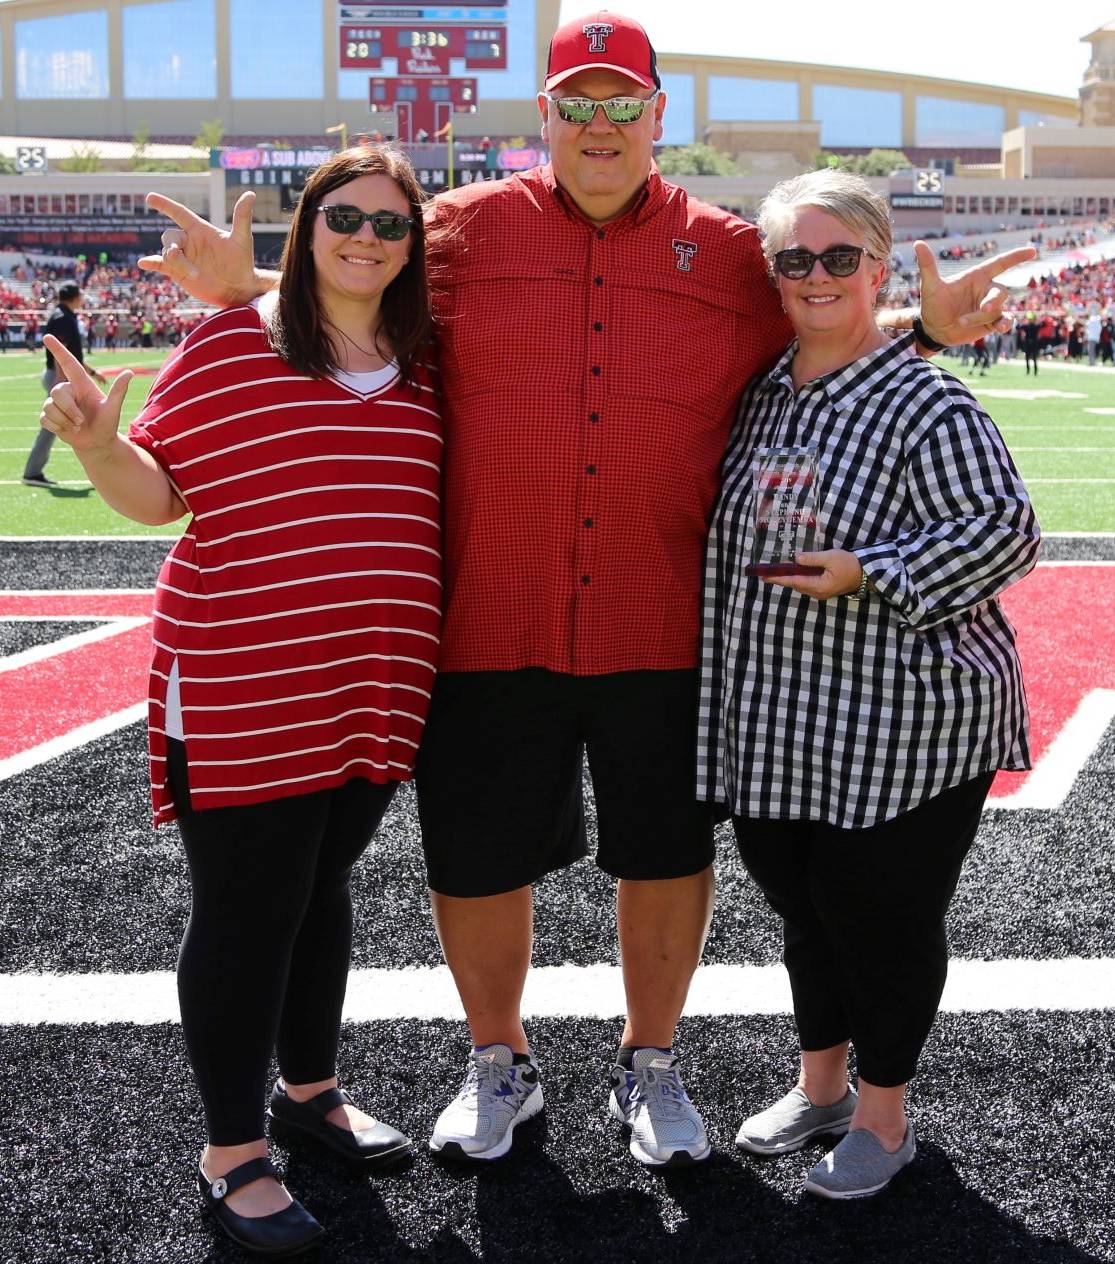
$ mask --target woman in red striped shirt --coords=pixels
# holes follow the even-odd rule
[[[304,1250],[322,1229],[286,1191],[267,1159],[262,1106],[269,1059],[276,1050],[282,1076],[271,1095],[272,1132],[315,1140],[364,1163],[388,1162],[406,1155],[410,1139],[359,1111],[337,1085],[335,1062],[353,929],[348,874],[376,829],[398,783],[410,777],[435,671],[440,619],[439,491],[442,441],[435,382],[426,342],[429,324],[420,188],[405,157],[371,145],[342,152],[311,175],[295,213],[283,256],[281,288],[272,306],[229,308],[196,327],[168,359],[126,439],[116,433],[129,373],[120,374],[106,398],[61,346],[51,347],[68,379],[44,406],[43,424],[73,446],[97,490],[119,513],[147,524],[164,524],[190,512],[189,526],[164,563],[156,592],[150,715],[151,780],[156,824],[178,818],[190,869],[194,901],[177,968],[184,1037],[205,1106],[209,1142],[197,1174],[203,1200],[240,1245],[274,1255]]]

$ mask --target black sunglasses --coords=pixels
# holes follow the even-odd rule
[[[830,247],[818,255],[804,248],[792,248],[776,252],[774,256],[774,267],[786,279],[800,280],[810,276],[818,259],[829,275],[842,278],[853,274],[858,270],[862,256],[874,257],[863,247],[841,244]]]
[[[370,223],[377,238],[392,241],[403,240],[416,224],[416,220],[398,213],[384,210],[368,213],[348,204],[324,204],[317,209],[324,214],[327,227],[338,234],[350,235],[357,233],[365,221]]]

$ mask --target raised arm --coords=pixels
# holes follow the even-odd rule
[[[937,344],[960,345],[993,331],[1008,332],[1011,326],[1010,317],[1003,317],[1003,307],[1010,291],[995,283],[995,278],[1003,272],[1034,257],[1037,253],[1031,245],[1001,253],[986,261],[954,274],[946,279],[941,277],[933,251],[924,241],[917,241],[914,248],[919,268],[921,296],[920,314],[925,333]],[[899,309],[879,312],[879,324],[885,327],[910,328],[917,309]]]
[[[138,261],[140,267],[166,276],[200,301],[223,307],[246,303],[278,285],[279,273],[255,270],[252,237],[252,211],[255,193],[247,190],[234,205],[230,231],[220,230],[177,201],[157,193],[147,194],[147,206],[169,217],[177,227],[163,232],[163,253],[141,257]]]
[[[187,510],[168,477],[153,457],[118,434],[122,406],[132,375],[130,371],[122,371],[104,396],[84,367],[54,335],[46,335],[44,342],[67,381],[54,387],[40,414],[40,424],[72,447],[96,490],[111,507],[127,518],[149,525],[163,525],[181,517]]]

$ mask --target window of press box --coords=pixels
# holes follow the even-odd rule
[[[158,0],[154,3],[124,5],[122,15],[124,93],[125,99],[215,99],[217,89],[216,0]]]
[[[323,27],[320,5],[308,3],[304,0],[229,0],[230,62],[232,97],[240,99],[285,100],[320,100],[324,95],[323,66]]]
[[[70,12],[64,15],[14,21],[16,96],[23,100],[48,99],[107,99],[109,95],[109,36],[107,11],[102,8]]]

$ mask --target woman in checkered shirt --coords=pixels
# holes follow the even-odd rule
[[[706,580],[699,771],[699,793],[731,815],[743,862],[782,921],[801,1052],[801,1075],[790,1094],[742,1124],[737,1142],[760,1155],[787,1154],[826,1132],[845,1138],[808,1173],[805,1189],[828,1198],[875,1194],[915,1155],[903,1097],[940,1002],[949,958],[943,921],[996,770],[1029,768],[1027,708],[1013,634],[996,596],[1035,565],[1040,535],[1024,485],[993,423],[964,386],[917,355],[911,333],[891,341],[873,319],[892,248],[886,201],[857,176],[822,170],[782,183],[765,200],[760,219],[772,276],[798,336],[774,369],[748,386],[724,464],[722,490],[710,533]],[[806,498],[788,506],[816,536],[792,557],[794,573],[771,573],[764,541],[777,534],[779,496]],[[859,1092],[847,1083],[849,1043],[856,1047]]]

